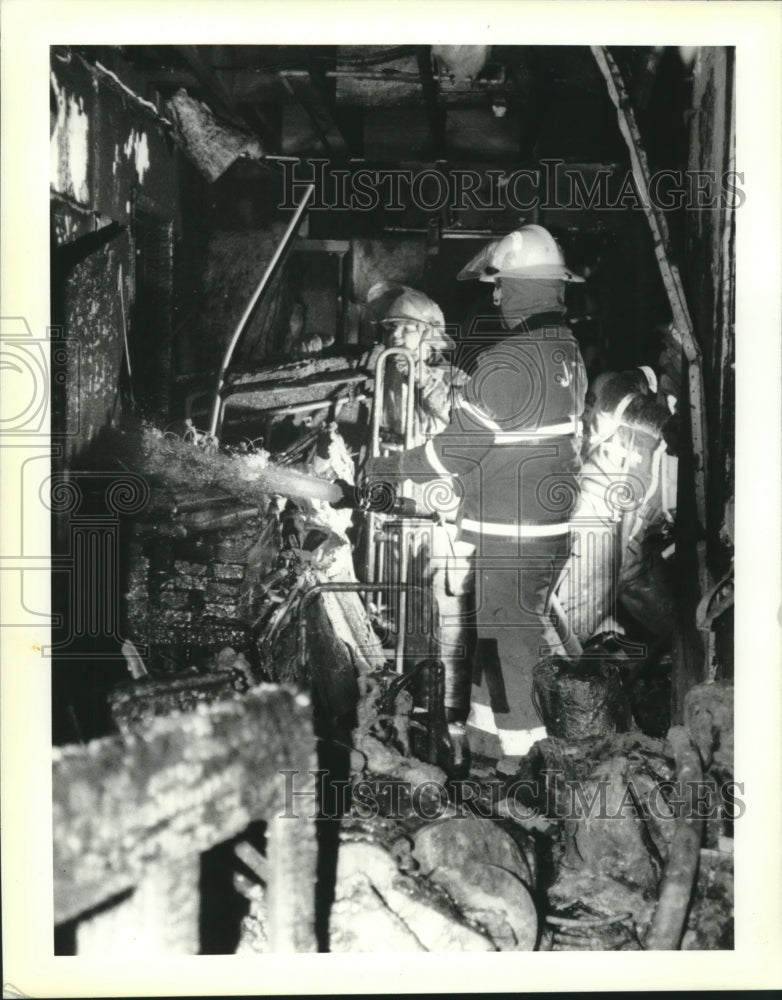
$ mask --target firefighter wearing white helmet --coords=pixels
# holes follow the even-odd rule
[[[534,706],[532,690],[533,669],[551,639],[545,615],[548,597],[569,552],[569,517],[577,502],[581,420],[586,388],[586,374],[578,346],[565,320],[565,290],[567,283],[582,280],[566,267],[562,251],[552,236],[540,226],[526,226],[485,247],[457,276],[461,280],[472,278],[494,283],[502,331],[479,356],[461,398],[455,399],[449,427],[424,446],[370,466],[371,475],[394,474],[424,478],[452,476],[458,481],[461,497],[457,521],[460,539],[475,546],[476,656],[467,733],[472,751],[501,760],[500,770],[511,770],[545,732]],[[468,330],[465,341],[474,353],[476,344]]]
[[[426,360],[429,351],[421,351],[422,343],[440,347],[453,346],[453,342],[445,332],[445,320],[441,309],[436,303],[422,292],[402,285],[390,302],[381,321],[381,325],[388,334],[408,346],[414,353],[418,352],[421,360]],[[389,286],[382,282],[371,288],[368,294],[368,303],[389,294]]]
[[[369,289],[367,300],[370,314],[379,317],[375,321],[382,330],[383,341],[370,356],[367,364],[373,370],[379,355],[385,347],[402,347],[412,352],[415,362],[416,398],[414,412],[413,444],[421,444],[448,425],[450,414],[451,385],[454,381],[459,382],[462,376],[449,364],[438,364],[442,351],[453,348],[455,342],[446,334],[444,317],[440,306],[422,292],[406,286],[387,282],[378,282]],[[407,360],[399,356],[387,364],[383,405],[383,425],[399,436],[403,433],[406,408],[407,378]]]
[[[547,230],[538,225],[527,225],[488,245],[467,264],[458,274],[458,280],[476,279],[494,283],[497,278],[516,278],[526,280],[557,280],[580,283],[585,280],[566,267],[563,252],[559,244]]]
[[[416,289],[387,282],[380,282],[370,288],[367,298],[369,312],[383,332],[383,341],[373,352],[367,363],[373,371],[384,348],[403,347],[412,353],[415,364],[415,402],[413,410],[412,445],[422,445],[447,427],[450,419],[452,392],[467,379],[441,352],[454,348],[454,342],[446,333],[443,312],[433,300]],[[465,595],[462,591],[469,568],[466,561],[471,548],[456,539],[453,496],[447,489],[442,497],[445,501],[438,523],[432,524],[426,540],[422,528],[415,532],[412,542],[424,584],[430,588],[438,612],[435,639],[445,668],[446,706],[454,708],[464,701],[463,679],[466,674],[463,649],[469,638],[465,633]],[[381,425],[399,438],[404,438],[408,384],[407,360],[399,356],[391,356],[386,363]],[[426,507],[424,484],[406,480],[399,491],[416,500],[420,507]],[[388,553],[389,566],[394,564],[395,554]]]

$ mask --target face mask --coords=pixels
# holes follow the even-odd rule
[[[564,298],[565,294],[565,282],[556,279],[534,280],[506,278],[498,280],[494,295],[494,303],[499,306],[504,323],[511,330],[523,321],[537,314],[553,312],[562,313],[566,311]]]

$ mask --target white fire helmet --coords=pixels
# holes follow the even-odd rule
[[[566,267],[564,255],[557,241],[544,227],[534,225],[528,225],[486,245],[457,275],[458,280],[477,279],[486,282],[494,282],[495,278],[536,279],[551,279],[574,283],[583,283],[584,279]]]
[[[421,341],[433,348],[446,349],[454,347],[454,342],[446,332],[444,316],[439,306],[425,294],[407,286],[384,282],[378,282],[369,289],[367,301],[375,315],[379,316],[378,322],[386,328],[401,324],[414,324],[421,335]]]

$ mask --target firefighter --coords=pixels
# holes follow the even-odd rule
[[[546,650],[547,626],[545,613],[548,597],[568,554],[569,517],[577,502],[581,422],[586,386],[585,371],[577,344],[565,322],[565,284],[582,280],[566,267],[562,251],[547,229],[530,224],[485,247],[458,275],[458,280],[476,279],[493,283],[504,335],[479,354],[471,379],[454,399],[450,423],[442,433],[415,449],[367,464],[370,478],[449,478],[460,495],[457,517],[458,538],[475,546],[474,566],[476,649],[467,737],[471,751],[496,760],[500,771],[512,771],[536,740],[546,735],[533,705],[532,668]]]
[[[422,445],[449,425],[452,391],[466,381],[464,373],[450,363],[444,363],[443,352],[454,348],[454,342],[446,333],[443,313],[437,303],[418,290],[391,282],[379,282],[369,289],[367,299],[370,310],[383,332],[383,342],[372,353],[366,363],[373,370],[383,350],[390,347],[404,347],[412,353],[414,362],[415,396],[413,411],[412,446]],[[445,490],[437,523],[414,533],[412,554],[424,585],[430,588],[438,610],[435,648],[445,667],[446,706],[449,716],[464,716],[469,700],[469,672],[465,665],[465,650],[470,646],[464,623],[466,602],[469,598],[469,545],[456,539],[455,510],[451,491]],[[407,408],[408,362],[403,356],[392,356],[385,362],[382,425],[399,439],[404,437]],[[406,482],[402,491],[417,501],[419,507],[426,507],[422,484]],[[388,564],[396,565],[392,555]]]
[[[443,430],[449,422],[452,384],[461,384],[465,376],[451,365],[439,363],[442,351],[453,349],[454,343],[445,330],[444,316],[439,306],[425,294],[409,287],[387,282],[377,282],[368,292],[367,300],[370,312],[381,317],[377,322],[383,333],[383,342],[370,355],[366,365],[373,371],[381,351],[390,347],[402,347],[410,351],[414,359],[415,398],[412,440],[415,445],[422,444],[431,436]],[[407,396],[407,360],[398,355],[386,362],[382,425],[400,438],[404,431]]]
[[[571,521],[572,550],[557,594],[574,636],[582,643],[615,625],[618,617],[617,597],[651,633],[666,635],[672,619],[672,600],[658,552],[666,547],[674,519],[677,467],[674,455],[676,420],[660,398],[657,375],[648,365],[622,372],[605,372],[595,378],[588,389],[585,406],[580,499]]]

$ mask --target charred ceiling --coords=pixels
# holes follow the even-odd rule
[[[370,162],[446,159],[451,162],[524,162],[546,156],[558,156],[569,161],[603,163],[626,158],[604,82],[588,46],[179,46],[160,47],[82,48],[84,55],[112,67],[119,57],[126,65],[137,92],[160,107],[180,88],[208,104],[221,119],[257,135],[269,155],[324,155],[334,159],[361,159]],[[683,160],[690,90],[689,57],[675,49],[629,47],[613,49],[646,126],[653,160],[669,166]]]

